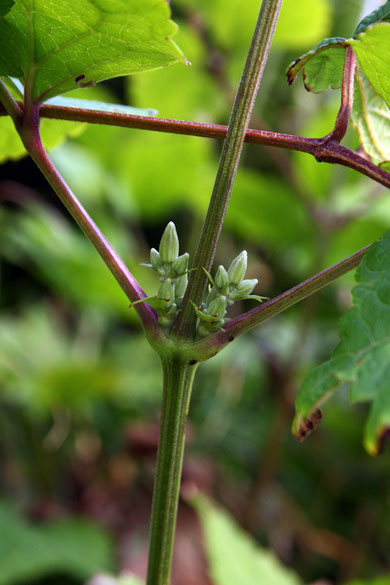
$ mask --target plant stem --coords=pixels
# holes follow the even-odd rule
[[[167,358],[162,358],[164,379],[162,410],[161,415],[161,424],[152,510],[148,569],[146,585],[169,585],[170,581],[171,565],[181,478],[181,474],[185,439],[185,427],[193,381],[197,365],[189,365],[188,359],[173,355]]]
[[[39,132],[39,106],[32,106],[25,113],[22,124],[18,129],[26,150],[42,172],[54,190],[86,236],[96,249],[131,302],[139,301],[147,296],[117,253],[112,247],[61,176],[52,163],[42,145]],[[155,312],[145,301],[136,305],[136,309],[150,341],[162,339],[162,335]]]
[[[341,91],[341,104],[336,119],[334,129],[328,137],[339,142],[343,139],[347,131],[349,119],[352,110],[354,97],[354,85],[356,66],[356,57],[352,47],[348,46],[346,50],[346,54],[343,73],[343,79]]]
[[[344,274],[358,266],[363,256],[369,247],[367,246],[338,263],[322,271],[276,297],[251,310],[229,321],[224,327],[224,329],[213,334],[206,338],[195,343],[192,348],[194,353],[200,361],[206,360],[215,355],[238,336],[252,329],[262,322],[274,316],[307,297],[316,292]]]
[[[193,332],[196,319],[196,315],[189,301],[200,304],[207,281],[207,277],[203,269],[210,271],[214,258],[232,188],[238,167],[245,138],[254,104],[267,59],[283,0],[263,0],[246,62],[233,108],[226,137],[220,159],[219,166],[207,214],[198,246],[193,266],[196,270],[192,272],[183,302],[183,308],[178,318],[174,333],[180,337],[189,337]]]
[[[245,142],[280,148],[307,153],[315,157],[318,162],[325,162],[345,166],[365,175],[388,188],[390,187],[390,174],[355,152],[339,144],[338,140],[332,140],[329,135],[324,138],[310,138],[269,131],[248,129],[245,138]],[[43,105],[40,111],[40,115],[45,118],[107,125],[183,135],[187,135],[224,140],[227,133],[227,127],[222,125],[139,116],[57,106]],[[6,110],[0,105],[0,116],[8,114]]]

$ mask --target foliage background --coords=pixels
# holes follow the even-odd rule
[[[0,169],[0,247],[1,269],[0,343],[0,489],[0,531],[9,536],[0,546],[0,583],[82,583],[100,571],[131,571],[142,576],[146,566],[147,538],[160,403],[160,372],[158,360],[145,342],[135,316],[100,259],[67,216],[32,163],[25,158],[6,162]],[[185,497],[194,487],[217,500],[259,543],[270,548],[307,583],[325,579],[334,584],[390,573],[390,449],[374,460],[368,457],[360,443],[366,406],[349,406],[347,393],[341,392],[324,407],[324,421],[314,435],[301,445],[290,434],[294,397],[305,373],[330,354],[337,342],[337,318],[349,307],[353,275],[348,275],[327,289],[267,323],[200,368],[193,395],[174,566],[175,583],[211,584],[199,520]],[[248,278],[259,277],[258,294],[273,296],[378,238],[389,226],[390,204],[383,188],[345,169],[317,163],[304,154],[246,146],[216,260],[226,265],[242,248],[249,251]],[[175,220],[183,250],[194,251],[217,167],[220,144],[203,139],[121,129],[48,122],[54,135],[72,132],[72,136],[50,152],[56,164],[148,292],[154,293],[158,284],[140,263],[147,261],[149,247],[156,246],[167,221]],[[193,66],[177,66],[79,91],[79,96],[156,109],[164,117],[226,124],[258,9],[258,1],[178,0],[171,2],[174,18],[181,28],[176,39]],[[283,74],[289,62],[325,36],[353,33],[362,5],[358,0],[286,0],[251,126],[311,136],[328,134],[338,109],[339,92],[308,95],[299,82],[289,89]],[[9,147],[5,119],[0,122],[0,158]],[[357,147],[357,138],[350,130],[345,143]]]

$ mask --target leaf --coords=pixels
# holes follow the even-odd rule
[[[279,46],[285,48],[305,47],[310,46],[324,36],[329,33],[331,22],[331,10],[330,3],[326,0],[285,0],[283,3],[274,38],[274,46]]]
[[[385,101],[390,106],[390,23],[385,22],[377,24],[369,28],[356,39],[352,39],[350,43],[356,54],[360,64],[366,75],[378,93]]]
[[[0,525],[1,533],[8,535],[0,541],[0,585],[10,585],[22,582],[29,582],[52,573],[62,573],[84,581],[98,571],[110,569],[112,565],[113,552],[106,534],[95,526],[87,522],[75,520],[65,520],[50,524],[34,525],[27,522],[9,505],[3,502],[0,505]]]
[[[372,12],[361,20],[357,27],[353,36],[355,37],[366,30],[370,26],[382,21],[386,21],[390,20],[390,0],[388,0],[385,4],[380,7]]]
[[[6,15],[11,9],[14,4],[14,0],[0,0],[0,17],[2,17]]]
[[[72,98],[60,96],[49,99],[46,103],[50,105],[62,106],[63,107],[81,109],[91,111],[117,113],[126,114],[136,116],[153,116],[158,114],[157,110],[142,108],[138,108],[126,105],[103,102],[103,101]]]
[[[377,164],[390,160],[390,110],[386,103],[373,87],[363,72],[358,67],[355,77],[355,87],[353,108],[351,117],[353,125],[358,133],[360,141],[365,151],[373,160]]]
[[[317,93],[329,88],[330,87],[334,89],[341,87],[342,81],[343,68],[345,57],[345,48],[348,44],[342,36],[325,39],[310,51],[299,58],[289,65],[286,74],[290,85],[294,82],[299,72],[303,69],[304,79],[304,83],[307,90]]]
[[[293,572],[282,566],[273,553],[258,546],[243,530],[238,527],[230,516],[225,511],[218,507],[202,494],[198,493],[189,497],[189,502],[198,513],[204,533],[206,549],[212,580],[215,585],[253,585],[259,583],[263,585],[298,585],[302,582]]]
[[[175,34],[176,26],[169,18],[170,12],[168,2],[161,0],[79,0],[76,10],[73,0],[35,0],[33,5],[29,0],[15,0],[15,5],[0,23],[0,37],[3,43],[0,55],[0,74],[22,78],[33,99],[39,102],[81,86],[86,86],[110,78],[156,69],[178,61],[185,62],[184,56],[170,37]]]
[[[293,424],[293,432],[300,439],[304,438],[312,429],[318,406],[344,382],[349,384],[351,402],[355,403],[368,401],[372,403],[365,431],[365,447],[370,454],[375,455],[379,453],[390,430],[390,395],[389,390],[390,368],[390,230],[380,240],[373,244],[364,257],[355,277],[357,284],[352,291],[354,306],[340,319],[339,330],[341,341],[331,359],[314,369],[305,379],[296,400],[296,414]]]

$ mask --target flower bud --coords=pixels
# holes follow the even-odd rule
[[[225,268],[221,265],[220,265],[216,273],[215,280],[215,284],[218,289],[222,292],[225,293],[227,289],[229,282],[229,277],[227,272]]]
[[[187,287],[188,281],[188,279],[187,274],[184,274],[176,279],[175,280],[175,299],[180,299],[185,296],[184,295]]]
[[[189,258],[189,254],[186,252],[180,256],[174,261],[172,265],[172,269],[175,274],[176,275],[180,276],[187,272],[188,268]]]
[[[240,284],[238,284],[234,291],[229,295],[232,299],[237,300],[238,300],[251,294],[251,293],[258,282],[258,279],[244,279],[246,280],[242,280]]]
[[[226,306],[227,304],[226,297],[219,295],[213,300],[207,308],[207,314],[210,315],[215,315],[218,319],[222,319],[224,316],[226,312]]]
[[[159,248],[160,258],[162,262],[171,263],[178,258],[179,248],[179,242],[175,225],[171,220],[166,227],[161,239]]]
[[[238,285],[242,280],[244,278],[247,267],[247,252],[244,250],[233,260],[228,270],[229,281],[233,284]]]
[[[173,303],[174,299],[174,288],[171,280],[170,279],[166,279],[162,284],[159,289],[157,294],[158,298],[163,299],[168,302],[167,303],[167,307],[168,307]]]
[[[150,261],[153,269],[156,270],[162,265],[162,261],[161,261],[159,252],[154,248],[151,248],[150,253]]]

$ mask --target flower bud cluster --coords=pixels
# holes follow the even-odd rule
[[[185,253],[179,256],[179,241],[175,225],[172,221],[166,227],[161,239],[158,252],[154,247],[150,252],[150,262],[147,266],[151,267],[157,274],[160,280],[161,284],[156,296],[148,299],[148,303],[157,311],[160,324],[164,327],[170,327],[174,318],[177,314],[183,299],[188,282],[188,272],[189,254]]]
[[[225,318],[227,306],[231,305],[236,301],[250,298],[262,301],[263,298],[251,294],[258,281],[257,279],[244,279],[245,274],[247,267],[247,252],[243,251],[233,260],[227,271],[222,265],[219,266],[214,279],[208,274],[209,279],[211,284],[206,298],[200,307],[194,306],[199,319],[198,331],[201,337],[206,336],[212,332],[222,328]]]

